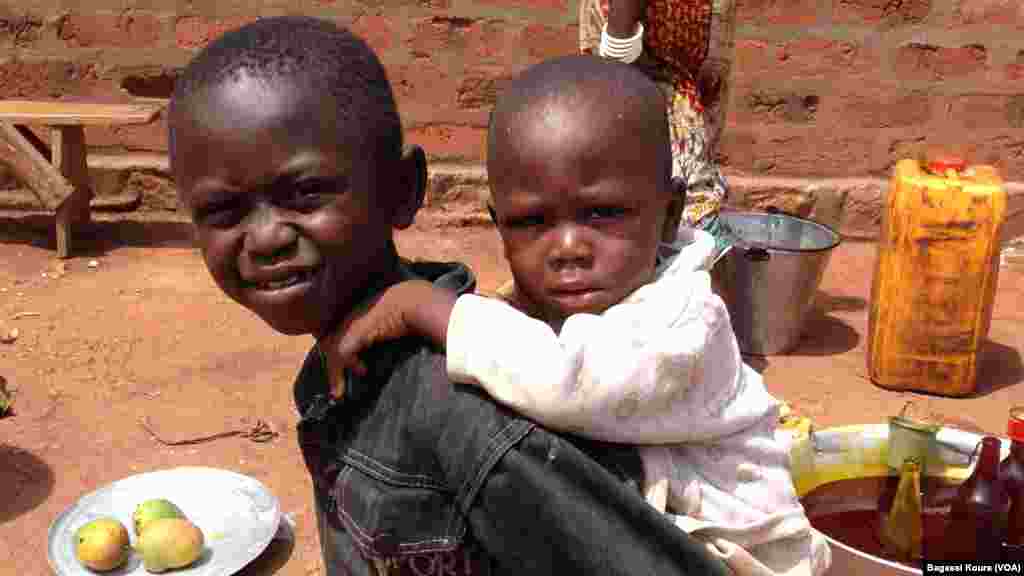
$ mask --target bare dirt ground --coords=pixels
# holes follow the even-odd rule
[[[0,214],[0,334],[18,328],[17,341],[0,345],[0,374],[16,392],[14,415],[0,419],[0,575],[47,575],[46,535],[49,522],[84,494],[132,474],[183,465],[224,467],[260,479],[274,492],[295,524],[295,544],[274,544],[245,574],[313,575],[321,573],[310,486],[295,440],[292,379],[312,340],[280,336],[218,292],[191,243],[191,231],[186,222],[163,216],[156,220],[140,215],[98,215],[80,245],[79,256],[60,265],[54,258],[50,216],[19,213]],[[813,419],[817,427],[882,421],[910,399],[925,409],[965,428],[1002,433],[1010,405],[1024,404],[1020,352],[1024,346],[1024,273],[1004,268],[977,395],[966,400],[884,391],[866,379],[864,338],[874,252],[873,244],[848,242],[836,250],[819,295],[818,308],[800,348],[791,355],[749,360],[763,374],[770,390]],[[464,260],[478,273],[480,291],[492,291],[508,277],[496,234],[488,227],[445,227],[443,218],[428,213],[397,238],[402,253],[408,257]],[[138,422],[142,416],[164,441],[185,440],[265,423],[280,435],[264,444],[237,435],[190,445],[165,446]]]

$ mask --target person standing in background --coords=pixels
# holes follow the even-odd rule
[[[716,237],[720,249],[725,244],[717,215],[728,194],[728,186],[714,157],[724,124],[729,92],[735,33],[735,0],[579,0],[580,52],[633,64],[639,67],[660,86],[668,103],[672,143],[673,177],[685,184],[686,202],[682,217],[682,224],[708,231]]]

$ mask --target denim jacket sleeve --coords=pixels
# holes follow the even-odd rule
[[[615,459],[632,461],[625,447],[598,444],[577,439],[570,440],[535,427],[526,437],[508,451],[489,471],[468,512],[469,523],[475,538],[502,568],[502,573],[636,575],[724,575],[729,573],[724,564],[709,555],[704,546],[670,523],[643,499],[636,486],[618,475],[626,472]]]

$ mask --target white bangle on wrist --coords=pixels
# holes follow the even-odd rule
[[[625,39],[617,38],[608,34],[607,29],[607,23],[602,27],[601,38],[599,49],[599,55],[602,57],[617,60],[629,64],[637,60],[642,53],[644,28],[642,23],[637,23],[637,31],[632,37]]]

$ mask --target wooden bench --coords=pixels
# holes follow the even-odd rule
[[[45,208],[56,212],[57,257],[66,258],[71,255],[72,229],[75,225],[88,223],[90,219],[89,205],[93,192],[89,183],[84,126],[91,125],[107,126],[147,124],[154,121],[164,104],[152,103],[112,104],[92,102],[63,101],[0,100],[0,161],[9,164],[15,176],[30,188]],[[50,128],[50,142],[49,147],[29,129],[26,125],[41,125]]]

